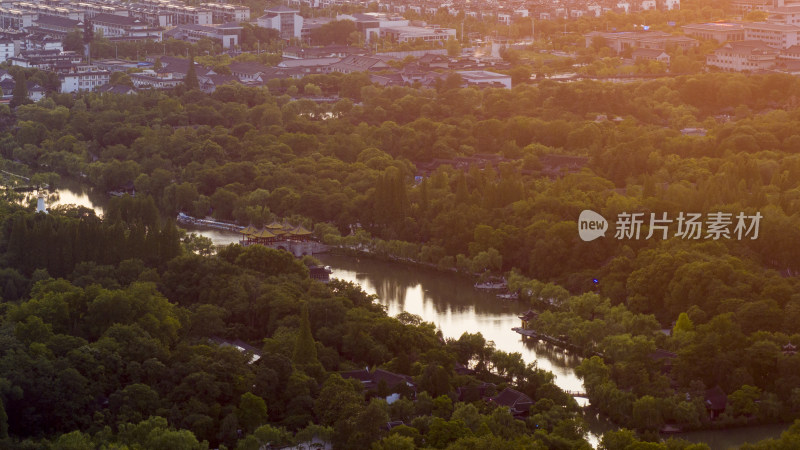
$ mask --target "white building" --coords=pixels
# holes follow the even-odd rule
[[[0,39],[0,62],[4,62],[9,59],[19,54],[20,48],[19,41],[13,41],[9,39]]]
[[[641,10],[655,10],[656,8],[656,1],[654,0],[642,0],[641,5]]]
[[[792,5],[788,6],[784,6],[774,7],[766,9],[768,16],[768,21],[772,23],[790,25],[800,25],[800,5]]]
[[[72,9],[82,12],[85,19],[90,19],[100,14],[107,14],[123,16],[128,16],[128,9],[114,5],[84,2],[75,2],[69,4]]]
[[[778,49],[784,49],[799,44],[798,37],[800,34],[800,26],[771,23],[744,23],[745,40],[760,40],[770,47]]]
[[[205,38],[220,42],[225,49],[235,48],[239,43],[242,27],[238,25],[230,24],[206,25],[191,25],[187,24],[178,26],[164,33],[164,38],[172,38],[189,42],[195,43]]]
[[[130,74],[131,80],[136,88],[142,88],[165,89],[173,88],[183,84],[183,78],[174,77],[172,73],[156,74],[153,70],[148,70],[143,72]]]
[[[707,56],[706,63],[709,66],[717,67],[723,70],[728,71],[740,72],[747,71],[751,72],[772,69],[776,64],[779,51],[769,46],[761,41],[741,41],[727,43],[712,54]]]
[[[100,70],[92,66],[78,67],[77,71],[68,73],[60,74],[59,77],[61,84],[60,93],[72,93],[80,91],[92,91],[100,87],[109,83],[110,79],[110,72],[105,70]]]
[[[208,25],[213,23],[213,14],[210,10],[187,5],[181,2],[175,2],[171,0],[137,0],[132,15],[142,18],[153,25],[160,26],[173,26],[189,24],[200,25]],[[164,20],[160,16],[165,16]],[[147,14],[143,13],[147,10]]]
[[[458,71],[457,73],[461,76],[468,85],[473,85],[491,87],[504,87],[509,89],[512,87],[511,80],[511,76],[487,71]]]
[[[220,3],[203,3],[199,6],[210,11],[211,10],[213,23],[242,22],[250,20],[250,11],[249,7],[242,5],[236,5]]]
[[[265,10],[265,14],[257,19],[257,25],[263,28],[268,28],[278,30],[282,39],[287,40],[294,38],[300,38],[303,26],[303,19],[299,14],[299,10],[280,5]]]
[[[0,28],[17,30],[30,27],[33,23],[33,21],[37,16],[35,13],[18,9],[0,8]]]
[[[429,42],[445,42],[451,38],[456,39],[456,30],[449,28],[440,28],[435,26],[420,27],[419,26],[392,26],[366,29],[366,41],[369,42],[376,38],[387,38],[397,43],[412,42],[418,40]]]
[[[162,28],[153,27],[141,20],[136,18],[104,14],[98,14],[91,21],[95,33],[102,32],[104,37],[111,39],[126,40],[148,40],[161,41],[162,37]]]
[[[84,16],[83,12],[73,8],[69,8],[53,6],[49,6],[43,3],[19,2],[3,2],[4,7],[11,9],[19,10],[36,15],[42,14],[54,16],[65,17],[75,20],[83,20]]]

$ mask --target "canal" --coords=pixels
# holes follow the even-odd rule
[[[493,341],[497,349],[510,353],[519,352],[527,363],[535,362],[538,367],[555,374],[555,383],[562,389],[570,391],[583,391],[583,384],[573,370],[580,364],[581,358],[553,346],[528,339],[524,340],[510,328],[521,325],[517,316],[529,308],[519,302],[500,300],[492,293],[475,289],[470,278],[454,273],[443,272],[424,267],[386,261],[374,258],[323,254],[315,256],[332,269],[332,277],[357,283],[368,293],[377,295],[378,299],[387,309],[389,315],[394,316],[403,311],[418,315],[439,328],[445,337],[458,338],[464,332],[481,333],[487,341]],[[698,431],[672,435],[694,442],[706,442],[714,450],[723,450],[769,438],[777,438],[787,425],[765,425],[734,429]],[[48,207],[60,204],[74,204],[92,208],[101,216],[106,198],[84,188],[69,186],[48,202]],[[183,227],[208,238],[218,247],[239,242],[240,235],[229,231]],[[590,429],[588,440],[596,447],[602,432],[616,428],[606,420],[595,417],[586,417]],[[579,404],[586,405],[586,399],[577,398]]]

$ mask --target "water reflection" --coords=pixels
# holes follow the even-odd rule
[[[539,368],[552,372],[556,377],[556,384],[563,389],[573,391],[583,390],[583,383],[575,374],[574,369],[582,358],[536,340],[524,339],[510,328],[521,325],[517,315],[529,308],[521,303],[500,300],[493,294],[474,289],[472,279],[460,275],[368,258],[361,258],[328,254],[316,256],[333,269],[332,277],[358,283],[367,292],[378,296],[381,303],[387,307],[388,314],[394,316],[404,311],[421,316],[426,321],[434,323],[446,337],[458,338],[465,332],[481,332],[486,339],[494,341],[496,348],[508,352],[519,352],[526,362],[536,362]],[[186,227],[189,232],[196,232],[211,239],[214,245],[222,246],[239,242],[238,234],[227,231]],[[579,403],[585,403],[584,399],[578,399]]]
[[[319,259],[332,267],[334,277],[358,283],[369,293],[377,294],[390,315],[394,316],[403,311],[416,314],[440,328],[446,337],[458,338],[463,332],[481,332],[486,339],[494,341],[498,349],[508,352],[519,352],[526,362],[536,362],[539,368],[552,372],[556,377],[556,384],[564,390],[575,391],[583,390],[582,383],[573,370],[581,361],[580,357],[540,341],[525,339],[510,329],[519,325],[518,314],[528,309],[526,305],[497,299],[495,295],[473,289],[471,279],[454,274],[373,259],[333,255],[318,255]],[[695,442],[708,442],[713,450],[739,446],[745,443],[778,436],[786,429],[786,425],[767,425],[729,430],[712,430],[679,434],[675,436]],[[101,216],[108,197],[103,193],[97,193],[78,185],[68,185],[67,189],[59,189],[59,199],[48,205],[75,204],[92,208]],[[215,246],[222,246],[239,242],[240,236],[234,232],[201,228],[184,227],[190,231],[210,238]],[[590,414],[586,417],[590,432],[587,437],[593,447],[597,447],[602,432],[617,428],[604,419]],[[586,405],[586,399],[577,398],[579,404]]]
[[[59,188],[54,190],[44,190],[40,192],[46,195],[45,202],[47,208],[53,208],[57,206],[70,204],[93,209],[98,217],[102,217],[104,213],[104,207],[109,200],[107,195],[103,192],[98,192],[73,180],[62,180],[59,184]],[[21,202],[23,204],[36,206],[39,191],[25,192]]]
[[[521,303],[501,300],[491,293],[474,289],[471,278],[426,268],[410,266],[368,258],[359,258],[336,255],[320,255],[319,259],[333,268],[332,277],[359,283],[366,292],[376,294],[392,316],[404,311],[421,316],[424,320],[434,323],[446,337],[458,338],[464,332],[481,332],[486,339],[493,341],[498,349],[508,352],[519,352],[526,362],[536,362],[538,367],[556,374],[556,384],[563,389],[573,391],[582,390],[582,382],[574,373],[574,367],[580,363],[580,358],[536,341],[524,340],[510,328],[521,325],[517,315],[529,308]]]

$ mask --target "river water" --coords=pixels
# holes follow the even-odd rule
[[[556,386],[569,391],[583,391],[583,383],[575,374],[574,369],[582,361],[580,357],[547,344],[525,339],[510,329],[521,324],[517,316],[529,308],[519,302],[499,300],[493,293],[474,289],[472,279],[454,273],[442,272],[429,268],[385,261],[373,258],[323,254],[315,256],[332,269],[332,277],[357,283],[368,293],[375,294],[392,317],[403,311],[419,315],[423,320],[434,323],[446,337],[457,338],[464,332],[481,333],[487,341],[493,341],[497,349],[509,352],[519,352],[524,360],[554,374]],[[715,450],[723,450],[764,439],[778,437],[787,425],[767,425],[728,430],[699,431],[674,435],[695,442],[706,442]],[[57,204],[71,203],[92,208],[100,215],[102,211],[97,196],[86,190],[62,189]],[[187,230],[209,238],[217,247],[239,242],[240,236],[234,232],[210,229],[194,229]],[[605,420],[589,418],[589,441],[596,447],[602,432],[615,428]],[[577,398],[579,404],[586,405],[586,399]]]

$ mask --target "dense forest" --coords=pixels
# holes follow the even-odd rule
[[[229,246],[213,256],[200,256],[182,249],[172,221],[148,216],[154,205],[150,196],[112,200],[104,221],[83,209],[57,208],[47,215],[27,212],[3,202],[2,274],[5,282],[0,355],[0,435],[4,448],[146,448],[151,449],[230,448],[257,449],[264,445],[280,446],[320,439],[341,448],[368,448],[374,441],[379,448],[404,448],[425,442],[429,446],[524,446],[573,448],[582,442],[583,426],[573,400],[552,384],[552,375],[523,363],[519,355],[496,351],[478,333],[445,342],[433,326],[408,313],[393,319],[356,285],[336,281],[326,285],[309,279],[307,266],[287,253],[260,246]],[[507,408],[499,408],[476,397],[458,397],[455,390],[490,383],[492,393],[511,385],[535,399],[536,414],[525,421],[516,421]],[[364,367],[380,367],[408,376],[414,387],[381,384],[365,393],[362,384],[337,373]],[[17,247],[30,248],[57,237],[59,242],[47,251],[35,250],[21,263]],[[248,342],[257,345],[253,351],[241,352],[227,342]],[[471,374],[457,374],[455,367],[477,361]],[[407,423],[389,433],[382,430],[391,419]],[[68,254],[69,248],[101,249],[103,253]],[[141,247],[164,249],[145,253],[156,257],[137,258]],[[396,391],[402,396],[390,405],[382,399]]]
[[[355,287],[333,283],[327,287],[309,281],[303,265],[266,249],[230,247],[213,256],[199,256],[180,248],[171,218],[179,212],[260,226],[280,216],[313,223],[316,237],[328,243],[474,274],[508,273],[509,283],[542,312],[531,325],[600,356],[586,359],[581,369],[592,403],[616,421],[649,437],[666,422],[689,427],[792,420],[800,416],[800,356],[783,352],[784,345],[799,342],[798,254],[799,81],[787,75],[704,74],[623,84],[543,81],[504,89],[463,88],[457,75],[441,81],[434,89],[372,86],[365,74],[336,74],[271,82],[268,90],[224,85],[211,95],[182,90],[122,96],[104,94],[54,95],[38,103],[0,111],[7,126],[0,139],[4,168],[57,182],[58,176],[77,178],[104,191],[133,184],[138,200],[118,200],[102,222],[82,210],[66,210],[42,217],[5,208],[2,280],[7,367],[2,392],[11,439],[46,438],[37,424],[56,422],[47,433],[81,432],[68,438],[150,447],[144,437],[189,430],[197,440],[231,447],[268,440],[282,426],[286,442],[322,433],[343,447],[380,440],[386,417],[413,424],[402,437],[441,448],[461,439],[531,439],[530,446],[570,446],[583,437],[570,399],[554,388],[546,375],[471,335],[443,344],[432,326],[412,317],[389,318]],[[615,239],[612,234],[589,243],[579,240],[577,215],[587,208],[613,219],[621,213],[742,212],[763,215],[758,239]],[[350,392],[333,373],[366,365],[413,376],[430,398],[431,410],[419,398],[401,413],[353,388],[353,410],[327,414],[323,392]],[[497,431],[491,424],[509,418],[475,405],[477,419],[453,420],[460,405],[430,414],[460,386],[481,380],[512,384],[539,404],[526,421],[503,422],[513,431]],[[263,364],[209,344],[209,337],[244,340],[264,350]],[[729,409],[710,424],[701,394],[717,386],[729,397]],[[24,395],[65,391],[76,410],[46,409],[55,399],[26,400]],[[659,348],[676,354],[670,373],[650,355]],[[265,403],[264,421],[248,425],[242,409],[259,407]],[[302,96],[319,92],[340,97],[335,103],[317,103]],[[455,362],[479,369],[477,378],[455,375]],[[37,390],[24,384],[46,378],[64,388]],[[203,385],[202,394],[179,388],[187,377]],[[452,437],[431,445],[430,435],[436,428]],[[272,381],[249,388],[261,375]],[[15,366],[50,374],[37,377]],[[87,240],[109,244],[86,248]],[[579,161],[578,168],[558,161]]]

